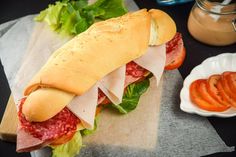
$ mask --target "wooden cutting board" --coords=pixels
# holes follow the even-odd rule
[[[3,140],[11,142],[15,142],[16,140],[16,133],[18,121],[17,117],[17,113],[16,106],[13,99],[12,95],[11,94],[7,104],[2,120],[0,126],[0,138]]]

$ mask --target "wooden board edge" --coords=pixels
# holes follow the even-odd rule
[[[17,116],[17,112],[15,103],[12,95],[10,95],[7,105],[5,109],[5,110],[0,126],[0,139],[6,141],[12,142],[16,142],[16,134],[18,122]]]

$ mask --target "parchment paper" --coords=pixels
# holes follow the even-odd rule
[[[179,92],[182,86],[182,78],[177,70],[166,72],[163,77],[163,85],[162,94],[158,92],[159,90],[152,85],[148,92],[141,98],[140,103],[137,109],[129,114],[124,116],[118,115],[107,111],[101,116],[98,130],[95,134],[84,138],[86,147],[81,150],[80,156],[121,156],[197,156],[226,151],[233,151],[233,149],[226,146],[215,131],[206,118],[184,113],[179,109]],[[41,24],[36,24],[32,21],[33,16],[28,16],[0,26],[1,30],[0,47],[0,57],[16,102],[21,97],[21,93],[23,86],[22,80],[30,79],[34,72],[37,71],[37,66],[43,63],[46,58],[50,55],[50,52],[68,39],[62,39],[56,35],[48,36],[50,31]],[[42,150],[31,152],[32,156],[50,156],[50,151],[47,149],[40,149]],[[137,8],[132,0],[125,1],[132,10]],[[33,52],[38,49],[42,55],[38,58]],[[21,74],[25,71],[20,69],[32,69],[32,73]],[[109,114],[113,114],[111,120],[107,121],[103,121]],[[41,30],[41,33],[35,35],[35,30]],[[135,115],[135,113],[140,113],[141,110],[141,116]],[[106,131],[112,127],[113,131]],[[135,128],[128,124],[134,124]],[[44,47],[39,46],[44,43]],[[157,102],[161,99],[161,103]],[[148,106],[153,104],[153,107]],[[126,131],[126,136],[123,135]],[[36,38],[38,40],[32,40]]]

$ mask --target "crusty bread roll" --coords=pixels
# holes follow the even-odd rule
[[[139,57],[145,53],[148,46],[150,29],[150,15],[145,9],[137,12],[127,14],[124,16],[96,23],[90,27],[87,31],[78,35],[54,52],[54,53],[47,62],[30,82],[25,91],[25,95],[29,95],[33,91],[41,86],[47,86],[56,88],[73,93],[77,95],[81,95],[95,84],[99,80],[107,74],[112,71],[132,60]]]
[[[164,34],[156,34],[155,30],[152,32],[150,28],[153,27],[164,28],[163,24],[171,24],[171,22],[157,23],[158,19],[154,19],[154,24],[151,19],[151,15],[155,18],[160,18],[156,15],[155,10],[151,10],[151,14],[144,9],[133,13],[129,13],[121,17],[115,18],[100,22],[94,24],[86,31],[75,37],[53,53],[47,62],[29,83],[24,92],[25,96],[28,96],[23,107],[23,113],[28,120],[39,122],[44,121],[52,117],[62,110],[73,98],[76,95],[81,95],[92,87],[96,82],[109,73],[123,65],[143,55],[146,51],[149,44],[150,36],[150,32],[154,33],[154,38],[160,39],[156,43],[161,44],[171,39],[175,35],[164,35],[165,37],[160,36]],[[174,21],[162,11],[158,11],[158,14],[164,14],[160,16],[161,21]],[[167,28],[171,27],[175,27],[175,23],[170,26],[166,26]]]
[[[69,104],[69,103],[75,95],[71,93],[60,90],[53,88],[39,88],[39,89],[35,91],[30,94],[25,101],[23,109],[24,109],[24,113],[28,113],[24,115],[28,116],[26,115],[30,115],[31,121],[44,121],[54,116],[54,114],[60,112],[65,106],[65,104]],[[41,107],[43,106],[44,108]]]
[[[149,10],[149,12],[151,15],[152,19],[153,19],[156,26],[157,27],[152,27],[154,30],[153,36],[157,35],[157,37],[153,39],[156,39],[149,42],[152,42],[149,44],[154,45],[160,45],[165,43],[172,39],[176,33],[176,27],[175,23],[170,16],[166,13],[160,10],[154,9]]]

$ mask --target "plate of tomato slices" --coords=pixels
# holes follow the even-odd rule
[[[203,116],[231,117],[236,116],[236,53],[226,53],[211,57],[205,60],[199,65],[194,68],[184,81],[183,87],[180,93],[181,102],[180,107],[182,111],[189,113],[197,114]]]

